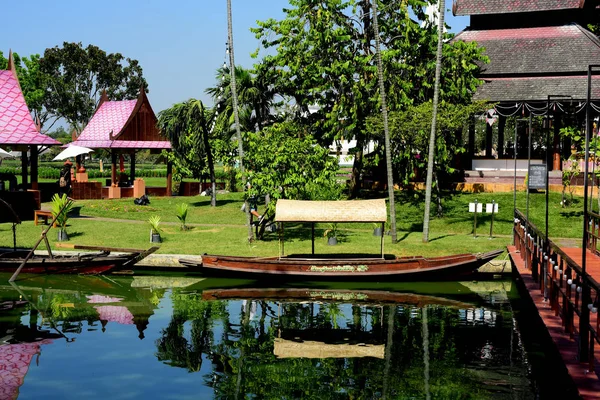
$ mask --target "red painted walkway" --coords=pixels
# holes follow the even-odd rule
[[[514,246],[509,246],[508,251],[514,268],[519,274],[549,333],[557,347],[572,379],[577,387],[582,398],[587,399],[600,399],[600,366],[598,362],[600,358],[600,346],[595,346],[595,371],[588,371],[589,363],[582,363],[577,360],[578,351],[577,332],[575,332],[573,337],[566,331],[560,316],[555,315],[555,311],[550,307],[550,303],[545,299],[540,290],[539,284],[532,278],[531,271],[525,268],[525,263]],[[587,251],[587,271],[596,281],[600,281],[600,258]],[[568,256],[581,265],[582,253],[581,248],[561,248]],[[579,326],[577,321],[575,327]],[[597,318],[597,313],[593,318]]]

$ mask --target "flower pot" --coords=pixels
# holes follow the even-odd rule
[[[69,238],[67,234],[66,230],[58,230],[58,241],[68,241],[69,239]]]
[[[151,243],[160,243],[162,242],[160,234],[158,233],[151,232],[151,237],[150,239]]]
[[[329,237],[328,240],[328,245],[337,245],[337,238],[335,237]]]
[[[383,232],[382,233],[382,228],[380,227],[376,227],[373,232],[373,236],[382,236]]]

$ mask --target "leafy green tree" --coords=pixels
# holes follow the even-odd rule
[[[371,138],[365,129],[367,117],[380,112],[381,105],[378,95],[374,34],[370,2],[362,0],[291,0],[285,19],[278,21],[272,19],[260,22],[254,32],[265,48],[275,50],[276,54],[267,56],[255,67],[258,75],[273,85],[278,95],[290,99],[296,108],[296,116],[304,123],[311,126],[313,135],[323,144],[342,137],[357,140],[350,191],[352,196],[356,195],[360,186],[359,178],[364,162],[362,149]],[[430,24],[420,25],[425,18],[423,7],[427,2],[416,0],[406,0],[392,6],[379,0],[378,22],[382,45],[382,58],[389,110],[403,110],[414,102],[418,104],[433,98],[433,79],[435,71],[436,28]],[[470,91],[478,82],[474,77],[477,68],[474,61],[480,61],[481,53],[475,45],[444,43],[446,53],[461,59],[449,61],[454,68],[441,77],[441,99],[470,97]],[[318,106],[318,112],[309,113],[309,106]]]
[[[212,187],[211,206],[216,206],[216,182],[213,156],[209,138],[211,134],[210,127],[211,116],[209,111],[205,109],[201,100],[191,99],[185,102],[175,104],[170,108],[158,113],[158,127],[164,136],[170,139],[172,146],[172,153],[166,153],[170,161],[174,162],[180,172],[197,179],[201,177],[204,171],[208,169],[210,179]]]
[[[121,53],[108,53],[96,46],[90,45],[84,48],[81,43],[74,43],[64,42],[62,47],[58,46],[46,49],[43,56],[39,61],[40,72],[44,74],[47,81],[44,86],[45,91],[44,104],[47,113],[57,119],[64,118],[79,134],[92,116],[97,106],[101,93],[105,90],[110,100],[117,100],[136,99],[141,88],[147,91],[147,85],[142,73],[142,69],[137,60],[126,58]]]
[[[433,106],[431,102],[427,102],[420,105],[408,107],[405,111],[390,112],[390,130],[393,159],[394,173],[402,184],[407,185],[415,178],[416,174],[425,172],[425,167],[428,160],[427,156]],[[467,126],[471,115],[485,110],[490,106],[482,102],[477,102],[467,105],[462,105],[445,103],[440,105],[437,120],[434,159],[434,171],[435,183],[440,175],[452,174],[454,171],[452,159],[465,151],[459,133]],[[382,134],[381,119],[373,116],[368,122],[368,129],[372,131],[375,138]]]
[[[247,133],[245,147],[247,152],[248,178],[252,186],[248,191],[248,195],[269,195],[271,199],[276,200],[280,198],[291,199],[313,199],[334,186],[339,186],[335,181],[335,174],[338,168],[337,159],[328,156],[329,150],[318,145],[313,137],[305,133],[302,127],[294,122],[288,121],[270,126],[257,133]],[[275,202],[271,202],[269,206],[274,208]]]

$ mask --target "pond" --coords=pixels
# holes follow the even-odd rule
[[[282,287],[259,287],[256,282],[181,276],[22,276],[14,287],[7,283],[8,276],[0,276],[0,399],[58,398],[62,399],[201,398],[234,399],[352,398],[529,399],[545,397],[546,380],[555,378],[544,371],[535,372],[535,364],[544,365],[544,352],[527,352],[514,306],[519,304],[517,291],[512,281],[381,284],[339,284],[308,282]]]

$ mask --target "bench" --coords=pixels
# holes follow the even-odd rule
[[[52,212],[50,211],[36,210],[34,212],[34,224],[38,226],[38,219],[40,218],[44,219],[44,223],[48,225],[48,218],[53,218]]]

